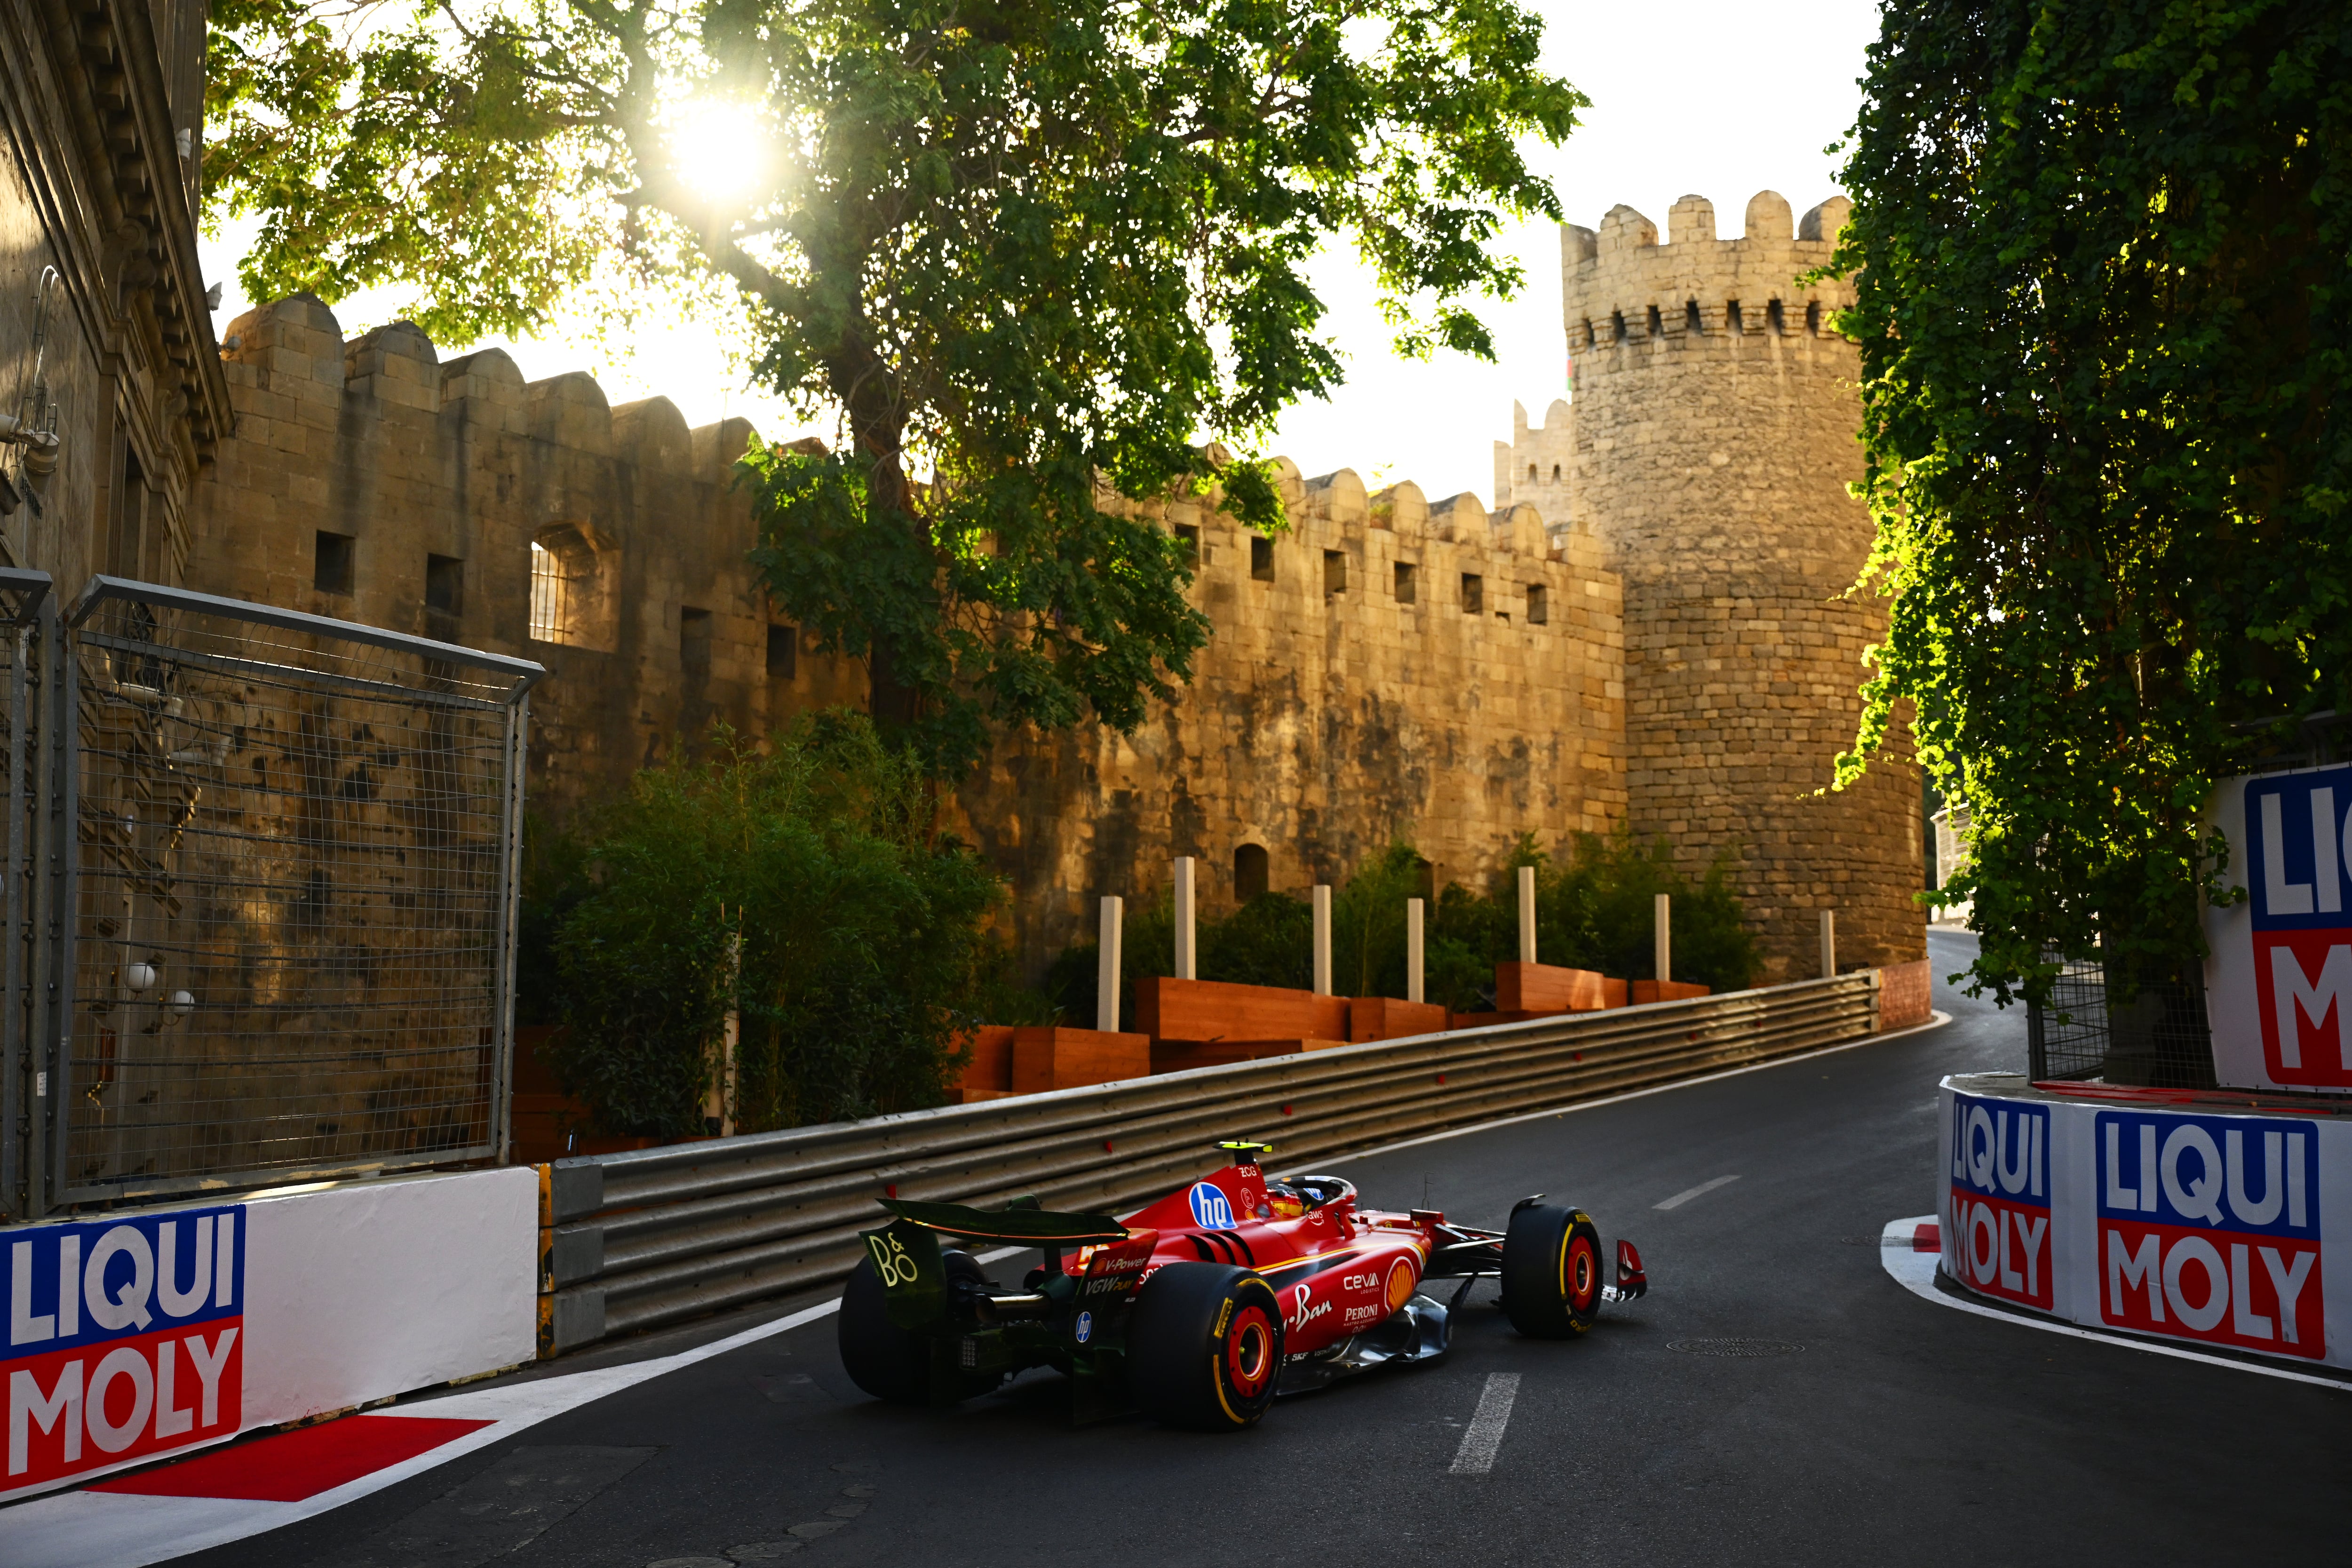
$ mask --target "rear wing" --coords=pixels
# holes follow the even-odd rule
[[[924,1228],[971,1239],[1019,1243],[1034,1246],[1075,1246],[1116,1242],[1128,1237],[1129,1229],[1110,1215],[1096,1214],[1065,1214],[1031,1207],[999,1210],[982,1210],[954,1204],[885,1198],[881,1205],[901,1220]]]

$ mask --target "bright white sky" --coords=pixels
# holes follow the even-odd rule
[[[1692,192],[1715,201],[1720,235],[1734,237],[1748,198],[1764,187],[1780,191],[1799,214],[1833,192],[1836,160],[1822,150],[1843,136],[1857,111],[1864,48],[1877,31],[1872,0],[1811,0],[1789,10],[1727,0],[1693,0],[1664,8],[1536,0],[1548,23],[1547,64],[1594,100],[1583,126],[1538,165],[1553,178],[1570,220],[1593,226],[1613,204],[1629,202],[1662,226],[1672,201]],[[1348,355],[1348,382],[1329,402],[1303,405],[1285,417],[1275,447],[1311,475],[1350,467],[1367,479],[1415,480],[1433,500],[1468,489],[1491,501],[1493,441],[1509,438],[1515,397],[1536,417],[1564,390],[1565,347],[1559,315],[1557,231],[1544,222],[1515,228],[1505,239],[1528,278],[1517,300],[1483,305],[1499,352],[1495,364],[1444,354],[1423,363],[1391,353],[1369,280],[1351,255],[1327,256],[1316,279],[1330,309],[1326,329]],[[619,362],[582,330],[505,346],[531,381],[583,368],[595,373],[614,405],[657,394],[670,397],[695,427],[739,413],[772,437],[794,429],[781,405],[748,386],[712,332],[689,326],[638,334],[633,354]],[[248,307],[236,284],[236,259],[252,230],[204,242],[205,274],[225,283],[219,332]],[[347,337],[400,313],[398,298],[358,296],[335,308]]]

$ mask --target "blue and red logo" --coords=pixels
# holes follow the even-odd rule
[[[2325,1355],[2316,1124],[2295,1120],[2101,1111],[2097,1116],[2099,1315],[2111,1326],[2315,1359]]]
[[[86,1224],[36,1226],[0,1232],[0,1295],[7,1314],[0,1361],[6,1406],[5,1473],[0,1473],[0,1494],[236,1433],[241,1423],[245,1237],[241,1205]]]
[[[1954,1095],[1948,1251],[1966,1282],[1981,1292],[2050,1311],[2053,1305],[2049,1109],[2042,1105]]]
[[[1234,1209],[1226,1194],[1213,1184],[1203,1181],[1193,1184],[1189,1193],[1189,1206],[1196,1225],[1205,1228],[1230,1229],[1235,1225]]]
[[[2267,1071],[2277,1084],[2352,1087],[2352,766],[2257,779],[2245,788],[2247,880],[2252,900],[2252,956],[2259,1026]]]

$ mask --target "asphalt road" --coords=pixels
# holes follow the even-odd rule
[[[1705,1084],[1344,1163],[1370,1204],[1434,1204],[1472,1223],[1498,1224],[1517,1197],[1538,1191],[1577,1202],[1643,1247],[1654,1293],[1578,1343],[1517,1339],[1480,1286],[1445,1361],[1281,1403],[1254,1432],[1214,1437],[1131,1420],[1073,1431],[1047,1373],[947,1415],[907,1412],[864,1400],[841,1373],[828,1318],[599,1401],[332,1514],[181,1561],[222,1568],[637,1568],[766,1542],[802,1564],[1385,1563],[1429,1556],[1472,1563],[1988,1563],[2343,1560],[2352,1537],[2352,1485],[2342,1460],[2352,1395],[1990,1321],[1910,1297],[1882,1270],[1875,1240],[1885,1221],[1934,1208],[1935,1082],[1948,1071],[2022,1068],[2023,1020],[1937,987],[1949,1026]],[[1453,1473],[1465,1429],[1512,1373],[1518,1384],[1486,1474]],[[1718,1339],[1774,1341],[1783,1353],[1728,1358],[1676,1347]],[[1958,967],[1968,937],[1933,935],[1939,970]],[[1662,1212],[1654,1205],[1723,1177],[1735,1177]]]

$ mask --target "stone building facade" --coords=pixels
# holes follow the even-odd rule
[[[1849,282],[1799,280],[1826,262],[1851,204],[1836,197],[1792,222],[1790,204],[1768,190],[1748,203],[1742,238],[1718,239],[1712,203],[1685,195],[1670,209],[1666,244],[1648,217],[1621,205],[1594,229],[1562,228],[1563,314],[1571,358],[1573,402],[1555,406],[1540,436],[1543,451],[1570,447],[1568,526],[1597,537],[1625,586],[1627,816],[1637,835],[1665,834],[1694,871],[1723,848],[1740,858],[1737,880],[1773,979],[1811,973],[1819,908],[1837,912],[1841,964],[1908,962],[1923,952],[1923,847],[1919,779],[1900,737],[1853,789],[1828,795],[1835,757],[1856,734],[1863,651],[1885,635],[1884,608],[1850,592],[1872,546],[1873,524],[1845,487],[1861,475],[1856,349],[1828,324],[1853,299]],[[1514,475],[1531,466],[1514,450]]]
[[[1869,523],[1842,487],[1857,470],[1853,349],[1822,324],[1838,286],[1797,287],[1843,215],[1828,203],[1794,233],[1787,204],[1768,193],[1750,204],[1747,237],[1717,241],[1706,203],[1677,203],[1670,245],[1630,208],[1563,237],[1575,395],[1496,448],[1496,507],[1463,494],[1433,502],[1409,482],[1370,495],[1352,470],[1309,479],[1282,465],[1289,531],[1260,538],[1208,503],[1151,509],[1198,552],[1192,598],[1215,626],[1182,698],[1128,737],[1098,728],[1008,740],[951,798],[952,825],[1005,873],[1014,890],[1013,933],[1032,970],[1089,931],[1097,896],[1155,897],[1175,855],[1199,857],[1203,905],[1338,879],[1395,837],[1410,837],[1442,879],[1479,879],[1525,831],[1548,841],[1622,823],[1670,837],[1695,870],[1729,849],[1773,979],[1810,973],[1818,906],[1837,909],[1847,963],[1904,962],[1921,951],[1919,789],[1901,759],[1843,795],[1816,796],[1853,731],[1861,651],[1884,624],[1870,605],[1841,597],[1869,550]],[[324,305],[299,297],[258,309],[233,325],[221,363],[237,421],[198,498],[189,584],[541,659],[551,672],[533,698],[530,797],[562,818],[716,720],[754,737],[806,708],[867,700],[862,667],[821,657],[771,608],[746,560],[756,528],[730,472],[751,433],[741,420],[691,430],[663,398],[614,408],[585,375],[528,384],[497,351],[447,360],[405,323],[347,340]]]
[[[7,564],[47,571],[68,595],[97,572],[178,584],[189,552],[191,491],[232,416],[196,257],[195,203],[201,153],[205,8],[107,0],[67,6],[38,0],[0,0],[0,554]]]

